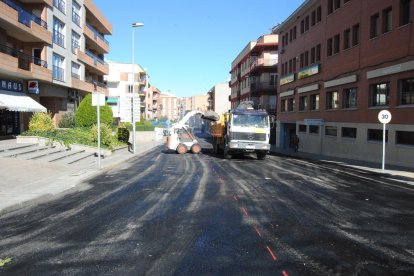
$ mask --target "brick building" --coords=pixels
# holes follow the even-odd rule
[[[382,151],[382,125],[378,121],[378,113],[385,108],[392,113],[392,121],[387,126],[387,164],[393,164],[413,167],[414,145],[414,30],[412,24],[413,9],[412,0],[307,0],[281,24],[273,28],[273,33],[278,34],[282,42],[279,51],[279,67],[280,79],[278,92],[277,127],[277,147],[288,148],[293,134],[297,134],[300,139],[300,150],[307,152],[376,162],[380,162]]]

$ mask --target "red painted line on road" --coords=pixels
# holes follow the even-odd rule
[[[276,256],[270,248],[268,245],[267,247],[266,247],[268,251],[275,262],[277,259],[277,257]]]
[[[255,228],[254,226],[255,230],[259,236],[260,237],[262,237],[262,235],[258,228],[255,226]]]
[[[241,208],[243,212],[246,216],[248,216],[247,210],[243,207]]]
[[[286,271],[282,271],[282,275],[285,276],[289,276],[289,275]]]

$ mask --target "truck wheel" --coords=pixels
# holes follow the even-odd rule
[[[257,159],[260,160],[264,160],[266,156],[266,153],[264,152],[257,152]]]
[[[201,146],[199,144],[195,144],[191,147],[191,151],[193,154],[197,154],[201,152]]]
[[[185,154],[187,151],[187,147],[183,144],[179,144],[177,147],[176,152],[177,150],[177,153],[181,154]]]

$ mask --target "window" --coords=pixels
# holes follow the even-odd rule
[[[374,14],[376,15],[371,16],[371,29],[370,38],[374,38],[378,36],[379,34],[379,14]]]
[[[352,46],[355,46],[359,44],[360,36],[360,31],[359,24],[352,26]]]
[[[382,83],[380,84],[376,84],[371,86],[371,106],[385,106],[389,104],[389,96],[390,84],[388,83]]]
[[[72,52],[73,54],[77,54],[77,52],[80,48],[80,35],[73,31],[72,32],[72,44],[71,49],[72,47]]]
[[[342,127],[342,137],[347,138],[356,138],[357,134],[357,129],[355,128],[346,127]]]
[[[315,61],[317,62],[321,60],[321,46],[319,43],[316,47],[316,59]]]
[[[300,68],[303,68],[304,66],[304,53],[301,53],[300,58]]]
[[[53,43],[54,43],[62,47],[64,47],[65,37],[63,34],[65,25],[61,21],[56,18],[53,18]]]
[[[293,38],[293,29],[290,29],[289,34],[289,42],[292,42]]]
[[[301,23],[301,34],[305,33],[304,32],[304,20],[302,20]]]
[[[350,29],[346,29],[344,32],[344,50],[350,48],[350,39],[351,31]]]
[[[333,42],[332,38],[331,38],[327,40],[327,54],[328,58],[330,56],[332,56],[332,50]]]
[[[133,85],[127,85],[126,89],[127,87],[127,93],[133,93]]]
[[[308,31],[309,29],[309,17],[308,15],[305,19],[305,31]]]
[[[334,109],[338,109],[339,105],[339,100],[338,91],[329,91],[331,92],[327,92],[327,109],[330,110]]]
[[[357,106],[357,88],[347,88],[349,89],[344,89],[343,96],[343,108],[356,108]]]
[[[335,54],[339,53],[340,47],[340,35],[338,34],[334,36],[334,54]]]
[[[293,66],[292,68],[293,64],[292,65],[293,61],[292,59],[290,60],[289,61],[289,73],[292,73],[293,68],[292,70]]]
[[[344,4],[350,1],[351,0],[344,0]]]
[[[53,2],[53,6],[55,7],[63,13],[65,14],[65,8],[66,4],[65,1],[61,0],[54,0]]]
[[[337,134],[337,127],[335,126],[325,126],[325,135],[328,136],[335,136],[336,138]]]
[[[335,0],[328,0],[328,8],[327,6],[328,10],[328,14],[331,14],[333,11],[333,1]]]
[[[383,11],[383,28],[382,32],[385,33],[390,32],[392,29],[392,8],[390,7]]]
[[[400,0],[400,26],[402,26],[411,23],[412,19],[412,0]]]
[[[307,126],[302,124],[299,124],[298,127],[298,132],[301,132],[306,133],[307,131]]]
[[[315,134],[319,134],[319,126],[311,125],[309,127],[309,133]]]
[[[307,109],[307,96],[301,96],[299,99],[299,111],[306,111]]]
[[[77,79],[80,79],[80,65],[74,62],[72,62],[71,71],[72,78],[73,77]]]
[[[63,66],[64,68],[64,57],[61,56],[56,54],[53,54],[53,68],[52,72],[53,78],[54,80],[63,81],[65,80],[64,71]]]
[[[383,130],[381,129],[368,129],[367,134],[367,140],[370,141],[383,141]],[[386,142],[388,142],[388,130],[386,130]]]
[[[316,20],[317,23],[320,22],[322,17],[322,12],[321,7],[320,5],[317,9]]]
[[[295,56],[293,59],[293,72],[296,72],[296,66],[297,60]]]
[[[319,110],[319,94],[315,94],[310,96],[310,109],[316,111],[314,110]]]
[[[286,99],[282,99],[281,102],[281,112],[286,112]]]
[[[72,4],[72,20],[76,25],[80,26],[81,11],[81,7],[77,2],[73,1]]]
[[[406,80],[401,80],[399,81],[400,97],[400,104],[403,105],[414,105],[414,79],[404,79]]]
[[[309,53],[307,50],[304,54],[304,66],[307,67],[309,63],[308,64],[309,57]]]
[[[396,131],[396,144],[398,144],[414,146],[414,132],[412,131]]]
[[[340,8],[340,0],[328,0],[328,14],[330,14],[334,11]]]
[[[312,10],[311,17],[311,26],[314,26],[316,23],[316,10],[314,10],[313,12]]]
[[[294,111],[295,107],[295,99],[293,98],[289,98],[288,101],[288,111],[290,112]]]

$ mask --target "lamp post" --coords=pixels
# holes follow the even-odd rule
[[[135,84],[134,86],[135,80],[135,71],[134,54],[135,50],[134,49],[135,40],[134,35],[134,28],[138,27],[142,27],[145,25],[142,23],[137,22],[132,24],[132,66],[133,80],[132,95],[133,93],[132,100],[132,115],[133,135],[133,153],[135,156],[136,152],[136,139],[135,135],[136,130],[135,121]]]

